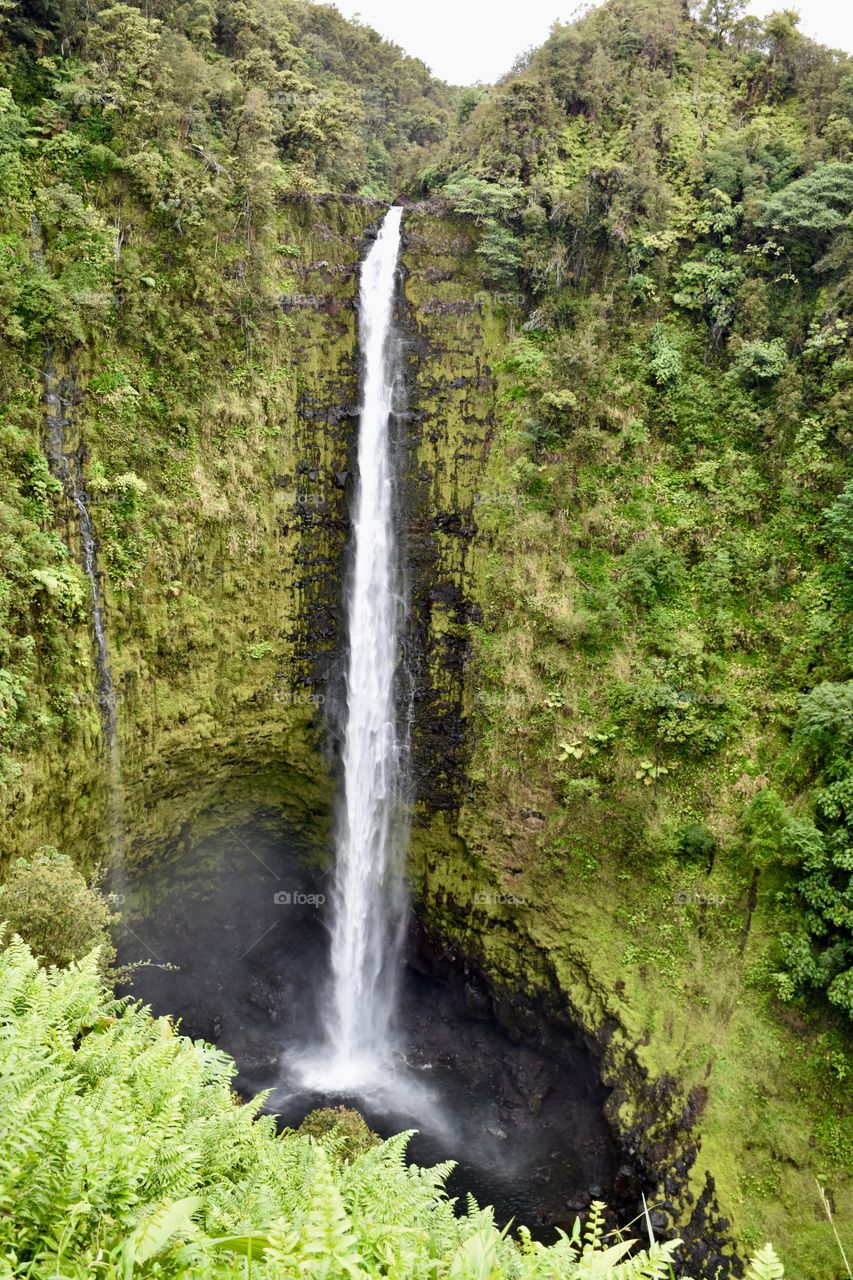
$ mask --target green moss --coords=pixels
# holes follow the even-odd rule
[[[718,444],[704,462],[671,435],[671,413],[692,437],[717,415],[726,423],[756,409],[713,373],[702,373],[689,341],[679,339],[681,390],[639,391],[634,361],[653,329],[641,329],[625,353],[611,352],[596,309],[563,345],[564,360],[577,360],[572,402],[559,400],[559,413],[574,415],[557,445],[536,444],[527,421],[533,397],[555,413],[547,342],[506,344],[507,314],[466,308],[466,250],[441,228],[426,230],[410,247],[408,292],[425,340],[419,388],[427,419],[418,454],[431,481],[430,509],[476,523],[474,541],[443,537],[436,578],[458,589],[431,604],[428,629],[431,685],[455,706],[470,746],[454,805],[438,815],[424,804],[413,836],[413,882],[423,917],[436,935],[473,958],[500,987],[542,998],[554,993],[591,1037],[608,1028],[602,1069],[614,1092],[614,1118],[623,1130],[648,1121],[646,1081],[674,1078],[682,1097],[708,1095],[694,1134],[702,1143],[689,1188],[698,1197],[710,1170],[722,1211],[743,1246],[774,1239],[796,1280],[830,1279],[837,1267],[837,1248],[815,1183],[829,1187],[840,1222],[852,1213],[853,1191],[844,1158],[849,1138],[846,1038],[821,1008],[787,1010],[774,1001],[761,976],[792,907],[777,869],[762,872],[754,899],[753,867],[740,842],[741,810],[776,764],[795,702],[786,636],[804,630],[807,591],[755,593],[753,583],[779,537],[792,544],[766,506],[765,479],[747,447]],[[480,385],[475,410],[452,378],[473,366],[498,372],[499,387]],[[464,677],[449,674],[441,659],[449,634],[469,657]],[[698,572],[670,549],[693,538],[701,550]],[[720,530],[714,546],[702,531]]]
[[[318,748],[318,702],[310,697],[305,624],[307,557],[340,553],[342,501],[331,473],[346,468],[348,409],[356,399],[354,277],[364,230],[382,210],[368,202],[316,202],[299,199],[281,205],[271,237],[298,246],[304,278],[294,304],[280,310],[272,282],[262,348],[234,350],[227,292],[207,315],[213,337],[205,349],[206,377],[184,366],[179,345],[164,364],[162,352],[179,314],[162,311],[147,319],[152,328],[143,345],[128,314],[117,331],[56,361],[59,381],[73,388],[75,411],[66,431],[68,452],[84,447],[92,458],[84,467],[101,556],[110,660],[117,702],[125,817],[131,856],[141,856],[176,830],[235,774],[245,782],[254,772],[268,776],[276,765],[299,780],[300,802],[322,828],[330,788]],[[110,784],[102,750],[96,676],[88,621],[80,607],[55,627],[57,641],[45,648],[26,689],[30,726],[16,749],[17,776],[7,785],[6,804],[16,821],[3,825],[3,851],[8,857],[51,842],[91,864],[110,851],[102,846]],[[29,415],[18,419],[28,449],[40,438],[38,363],[17,375],[28,388]],[[51,514],[79,557],[74,507],[54,488]],[[159,251],[153,231],[149,251]]]

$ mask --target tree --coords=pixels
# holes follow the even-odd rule
[[[458,212],[472,216],[480,224],[488,220],[505,219],[518,212],[524,198],[523,188],[516,182],[494,182],[472,175],[464,175],[447,183],[444,188],[444,194]]]
[[[746,6],[743,0],[707,0],[702,15],[702,20],[715,32],[715,41],[718,47],[722,47],[724,41],[732,32],[737,22],[743,14]]]
[[[832,162],[819,165],[807,175],[787,185],[767,200],[757,219],[757,225],[776,236],[781,236],[802,253],[814,260],[827,246],[832,237],[843,228],[853,208],[853,163]]]
[[[96,71],[92,86],[93,95],[109,109],[121,112],[137,110],[154,105],[154,74],[157,66],[160,22],[145,18],[139,9],[127,4],[119,3],[100,10],[91,26],[89,37],[89,55]]]
[[[795,58],[803,43],[804,38],[798,29],[800,16],[796,10],[785,9],[770,14],[764,23],[765,36],[769,46],[771,68],[776,70],[778,79],[788,78],[793,74]]]
[[[465,125],[476,108],[485,97],[486,91],[483,86],[477,85],[465,89],[460,97],[457,109],[457,125],[461,128]]]
[[[505,286],[510,287],[516,283],[518,272],[522,264],[522,250],[520,242],[513,232],[491,220],[484,229],[480,244],[476,251],[483,261],[484,267],[484,277],[487,283],[500,287]]]

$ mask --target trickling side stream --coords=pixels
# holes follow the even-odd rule
[[[82,556],[82,566],[90,585],[90,601],[95,662],[97,696],[104,751],[107,764],[113,858],[120,861],[124,843],[121,792],[121,765],[115,693],[108,652],[102,592],[97,557],[97,544],[79,455],[67,452],[66,428],[69,423],[50,342],[45,347],[43,372],[48,458],[51,470],[70,495],[77,514]]]

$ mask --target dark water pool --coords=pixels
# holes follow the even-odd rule
[[[238,1065],[237,1089],[246,1096],[272,1089],[268,1107],[287,1125],[297,1125],[313,1107],[341,1103],[357,1107],[383,1137],[408,1128],[418,1129],[409,1156],[422,1165],[453,1157],[459,1163],[449,1185],[452,1195],[473,1194],[481,1204],[494,1204],[501,1225],[513,1217],[546,1240],[558,1225],[568,1226],[594,1195],[625,1206],[631,1198],[620,1156],[602,1110],[606,1096],[590,1053],[567,1038],[545,1050],[511,1042],[491,1015],[488,1000],[468,1000],[461,981],[430,976],[414,953],[400,974],[400,1088],[371,1096],[308,1094],[295,1083],[291,1066],[295,1053],[319,1040],[328,947],[325,911],[329,880],[311,868],[311,853],[277,824],[260,818],[225,825],[179,857],[136,872],[114,888],[125,897],[117,940],[120,962],[147,961],[135,976],[132,992],[155,1010],[178,1018],[186,1035],[211,1041],[232,1054]]]

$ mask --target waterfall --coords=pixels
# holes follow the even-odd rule
[[[121,770],[115,694],[108,653],[102,592],[97,561],[97,544],[79,455],[68,453],[66,439],[66,427],[68,423],[50,342],[45,345],[44,378],[48,458],[51,469],[69,493],[77,513],[83,568],[90,585],[90,601],[95,659],[98,706],[104,749],[109,771],[108,782],[114,858],[120,859],[124,845],[121,791]]]
[[[391,207],[361,268],[359,295],[359,341],[362,377],[358,450],[358,482],[353,514],[352,557],[347,589],[348,643],[345,722],[343,729],[343,784],[336,839],[336,855],[332,897],[331,988],[325,1021],[326,1045],[309,1072],[315,1084],[326,1089],[365,1086],[384,1076],[390,1061],[397,970],[405,917],[403,871],[407,824],[403,818],[401,774],[406,739],[397,722],[398,634],[404,605],[395,536],[392,452],[389,425],[394,405],[396,367],[393,319],[402,209]]]

